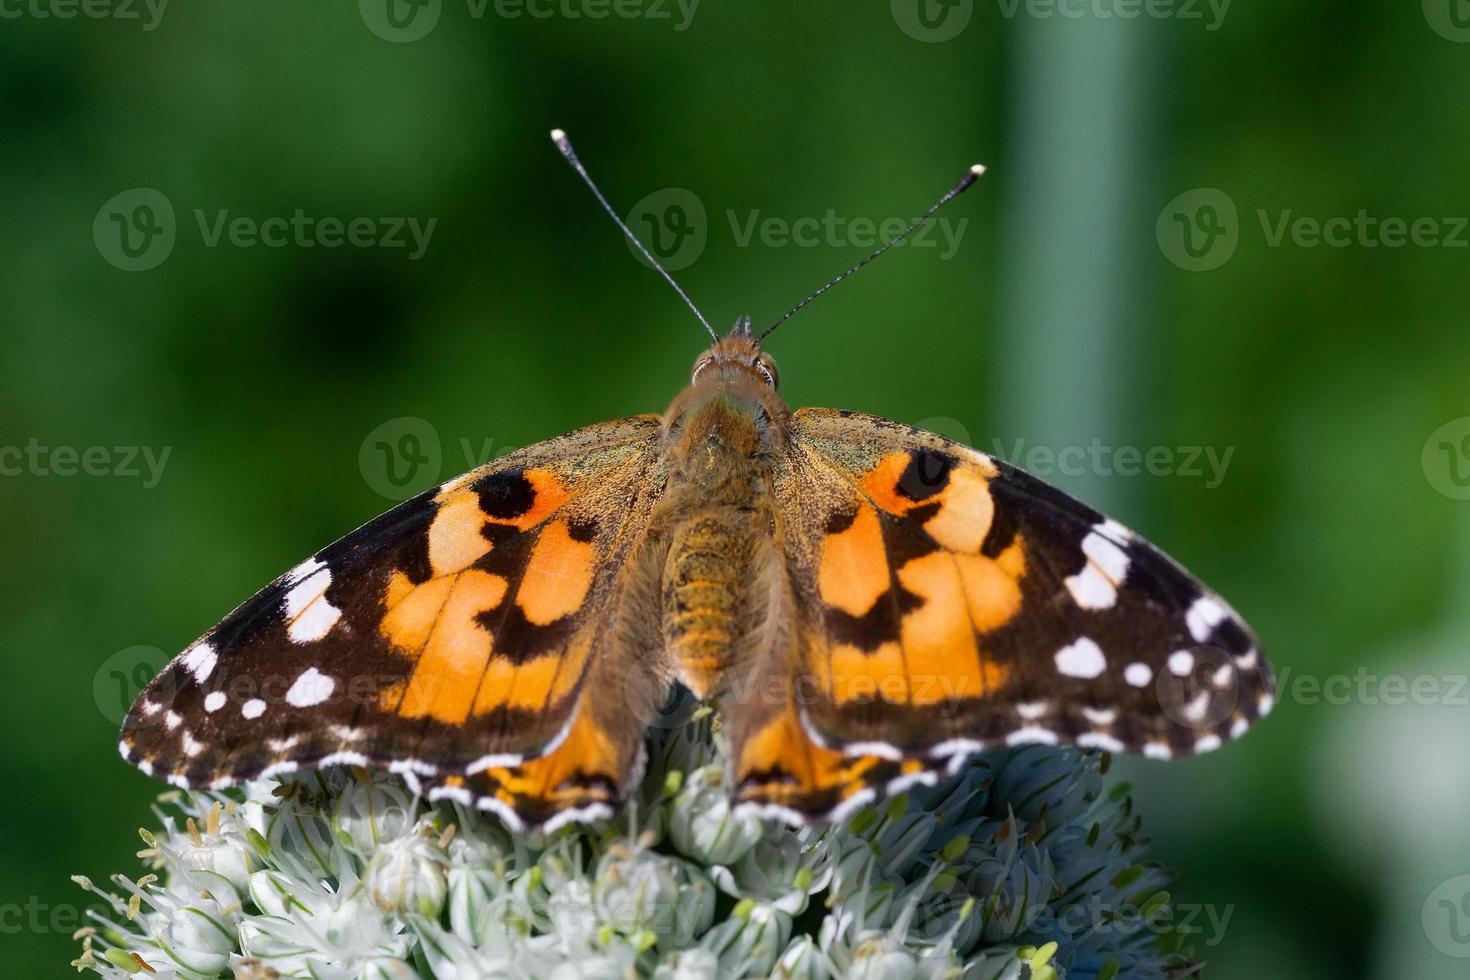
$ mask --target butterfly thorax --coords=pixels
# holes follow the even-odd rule
[[[667,543],[660,578],[664,647],[680,670],[680,680],[701,698],[714,692],[742,643],[767,616],[766,589],[757,587],[768,575],[774,521],[770,506],[770,460],[784,439],[787,410],[770,383],[773,368],[749,339],[737,334],[723,339],[696,364],[692,385],[675,400],[664,420],[670,463],[669,484],[652,525],[657,539]]]

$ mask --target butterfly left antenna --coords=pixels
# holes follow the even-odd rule
[[[568,162],[588,186],[602,207],[653,268],[668,282],[693,312],[714,341],[719,341],[719,336],[698,308],[669,272],[665,270],[644,244],[628,227],[612,207],[579,160],[565,132],[560,129],[552,129],[550,136]]]

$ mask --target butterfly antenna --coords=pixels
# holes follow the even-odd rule
[[[985,165],[977,164],[969,169],[961,180],[903,231],[881,245],[873,252],[816,290],[785,313],[763,332],[759,339],[763,340],[783,323],[818,297],[863,267],[906,238],[947,203],[974,184],[986,171]]]
[[[689,307],[713,339],[718,341],[718,335],[695,304],[672,276],[657,260],[611,206],[579,160],[565,132],[560,129],[552,129],[550,136],[564,157],[587,185],[603,208],[646,260],[672,287]]]

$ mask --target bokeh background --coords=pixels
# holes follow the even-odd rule
[[[490,456],[592,421],[663,408],[702,346],[700,328],[665,285],[641,266],[545,137],[562,125],[621,213],[652,241],[717,325],[746,313],[765,323],[867,249],[875,225],[916,214],[978,159],[992,171],[930,230],[815,304],[771,338],[791,403],[848,407],[921,423],[1027,465],[1146,533],[1231,598],[1262,635],[1282,678],[1281,706],[1253,735],[1215,755],[1168,764],[1123,761],[1161,860],[1180,869],[1177,899],[1198,907],[1196,950],[1215,978],[1463,977],[1470,968],[1470,656],[1470,361],[1466,333],[1470,245],[1470,8],[1463,0],[1230,3],[1100,0],[909,0],[753,5],[707,0],[367,0],[329,4],[28,0],[0,5],[0,278],[0,524],[4,537],[0,719],[0,923],[6,976],[63,976],[84,897],[66,875],[129,869],[156,785],[117,760],[115,727],[142,679],[261,584],[409,492]]]

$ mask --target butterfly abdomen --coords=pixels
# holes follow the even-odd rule
[[[739,604],[747,563],[746,532],[737,516],[713,513],[693,518],[675,532],[665,566],[663,581],[663,624],[665,647],[677,665],[683,682],[699,697],[707,696],[730,661],[731,651],[742,629]]]

